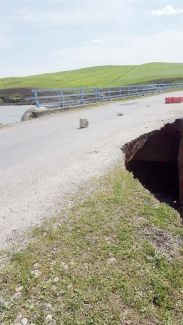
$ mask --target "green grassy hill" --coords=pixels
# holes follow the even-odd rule
[[[0,78],[0,89],[13,88],[22,88],[26,87],[31,88],[53,88],[69,87],[92,86],[118,86],[132,84],[165,81],[183,80],[183,63],[148,63],[150,64],[122,66],[106,66],[86,68],[70,71],[61,72],[37,75],[33,76],[22,77]]]

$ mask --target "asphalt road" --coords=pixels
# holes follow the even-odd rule
[[[120,148],[123,144],[144,133],[161,127],[167,122],[183,116],[183,104],[165,105],[164,100],[165,95],[161,95],[124,102],[111,103],[95,107],[65,112],[35,120],[16,124],[0,130],[0,246],[15,236],[21,237],[23,230],[30,226],[40,223],[44,218],[57,214],[66,201],[66,197],[76,192],[81,184],[88,181],[94,176],[102,175],[113,163],[121,158]],[[90,123],[89,128],[79,130],[79,118],[87,118]],[[117,112],[122,112],[124,116],[118,117]]]

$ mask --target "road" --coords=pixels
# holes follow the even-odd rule
[[[15,236],[21,237],[22,231],[41,222],[44,218],[57,214],[64,205],[66,197],[78,190],[79,186],[88,181],[94,176],[100,176],[116,161],[121,159],[120,147],[125,143],[142,134],[161,127],[167,122],[183,116],[183,104],[164,105],[164,99],[165,95],[161,95],[123,102],[111,103],[85,109],[75,110],[49,116],[39,119],[16,124],[0,130],[0,178],[1,182],[0,191],[0,247],[4,246],[6,242]],[[87,118],[90,122],[89,128],[79,130],[79,118]],[[118,117],[117,112],[122,112],[124,116]]]

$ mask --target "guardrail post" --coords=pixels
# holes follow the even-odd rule
[[[64,93],[62,88],[60,91],[61,103],[61,107],[64,107]]]
[[[83,104],[84,102],[84,94],[82,86],[80,89],[80,103]]]
[[[97,99],[97,87],[94,92],[94,100],[96,103]]]
[[[39,109],[40,107],[40,105],[38,97],[38,91],[36,90],[34,90],[33,93],[34,94],[36,107]]]
[[[100,93],[100,89],[98,87],[97,90],[98,101],[100,101],[101,96]]]
[[[111,101],[111,89],[109,87],[108,92],[108,100]]]
[[[129,86],[127,89],[127,97],[129,97],[129,92],[130,94]]]
[[[95,90],[95,101],[97,102],[99,98],[98,89],[97,87]]]

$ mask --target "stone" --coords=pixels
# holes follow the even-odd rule
[[[46,306],[47,309],[49,310],[53,309],[52,305],[49,303],[47,303]]]
[[[80,129],[85,128],[87,128],[89,125],[89,121],[86,119],[80,119]]]
[[[23,286],[20,286],[15,289],[15,290],[17,293],[22,291],[23,290]]]
[[[23,318],[21,321],[21,324],[23,325],[27,325],[28,323],[28,319],[27,318]]]
[[[51,289],[53,292],[57,292],[57,288],[54,284],[51,288]]]
[[[69,263],[71,267],[74,267],[75,265],[76,264],[72,261]]]
[[[105,240],[110,243],[114,241],[114,238],[109,236],[110,237],[105,237]]]
[[[34,266],[34,270],[40,269],[38,268],[40,267],[39,263],[35,263]]]
[[[116,263],[117,261],[117,259],[113,257],[111,259],[110,257],[107,261],[107,265],[112,265]]]
[[[60,278],[59,277],[55,277],[53,280],[54,283],[58,283],[60,280]]]
[[[52,323],[53,320],[53,316],[51,315],[47,315],[45,319],[45,323],[48,324]]]
[[[19,300],[20,299],[22,295],[21,296],[21,292],[16,292],[13,296],[12,298],[15,300]]]
[[[23,316],[21,313],[20,315],[18,315],[16,319],[17,321],[22,320]]]
[[[116,116],[124,116],[124,114],[120,112],[116,114],[118,115]]]
[[[63,269],[66,273],[68,271],[69,267],[69,266],[65,264],[63,267]]]
[[[68,291],[69,290],[72,290],[73,289],[73,285],[71,284],[67,286]]]
[[[34,109],[28,109],[23,115],[21,119],[21,121],[25,121],[33,119],[33,115]]]
[[[35,277],[33,278],[39,278],[42,274],[43,273],[39,270],[34,270],[32,272],[31,270],[31,274]]]

